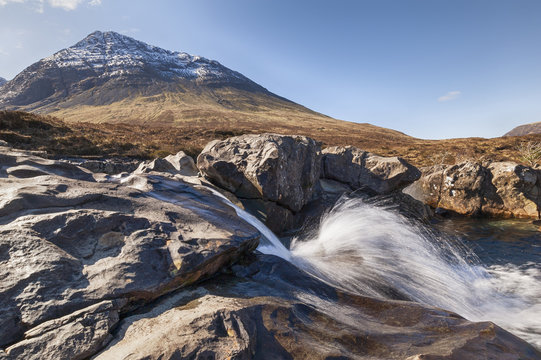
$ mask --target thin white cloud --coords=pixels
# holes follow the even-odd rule
[[[127,35],[132,35],[137,33],[141,30],[138,28],[130,28],[129,29],[125,29],[118,31],[122,34]]]
[[[0,7],[7,5],[11,3],[27,4],[36,11],[40,13],[44,13],[44,5],[47,4],[51,7],[56,8],[60,8],[67,11],[71,11],[76,9],[80,5],[83,3],[86,3],[92,6],[98,6],[102,4],[102,0],[0,0]]]
[[[8,4],[9,3],[22,3],[26,1],[27,0],[0,0],[0,6],[4,6]]]
[[[83,0],[48,0],[49,5],[52,7],[56,7],[61,8],[67,11],[75,10],[79,5],[82,1]]]
[[[437,99],[438,102],[444,102],[451,101],[456,99],[461,96],[461,91],[449,91],[448,93],[442,96]]]

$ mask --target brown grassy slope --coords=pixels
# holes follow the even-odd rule
[[[170,93],[162,93],[158,95],[133,97],[102,106],[80,105],[64,107],[63,102],[46,112],[70,123],[79,123],[84,122],[141,125],[154,128],[177,127],[191,131],[196,128],[198,132],[210,129],[221,131],[263,132],[268,131],[291,133],[296,132],[303,134],[329,133],[338,137],[347,137],[352,131],[357,132],[358,136],[369,135],[378,135],[390,139],[409,139],[409,136],[393,130],[381,128],[366,124],[349,123],[331,118],[284,99],[264,93],[250,92],[237,89],[222,88],[216,89],[198,88],[193,91]]]
[[[298,134],[310,136],[322,142],[323,146],[342,145],[351,145],[385,156],[397,155],[405,158],[416,166],[431,165],[435,163],[454,163],[469,159],[480,160],[512,160],[520,162],[516,149],[520,142],[530,140],[541,140],[541,135],[531,135],[524,137],[507,137],[488,139],[474,138],[443,140],[428,140],[416,139],[394,131],[367,124],[356,124],[334,120],[323,124],[318,123],[310,127],[303,122],[257,121],[244,120],[235,122],[186,121],[170,125],[163,124],[150,126],[143,124],[121,124],[78,122],[65,122],[49,116],[41,116],[22,112],[0,111],[0,139],[7,141],[19,148],[47,151],[52,155],[98,156],[126,156],[144,158],[162,156],[182,150],[195,157],[209,141],[249,133],[275,132],[285,134]]]

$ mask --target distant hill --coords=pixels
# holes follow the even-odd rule
[[[7,81],[7,80],[1,77],[0,78],[0,87],[6,83]]]
[[[519,126],[506,133],[504,136],[520,136],[534,134],[541,134],[541,122],[534,122],[536,123],[532,123]]]

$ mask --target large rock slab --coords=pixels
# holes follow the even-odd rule
[[[421,173],[418,169],[401,158],[397,157],[382,157],[359,149],[351,146],[335,146],[323,149],[322,164],[322,177],[326,179],[331,179],[348,185],[355,189],[366,189],[374,192],[378,194],[388,194],[394,191],[402,188],[418,179]]]
[[[88,181],[96,181],[91,171],[66,162],[45,159],[34,155],[28,152],[23,152],[4,147],[0,147],[0,179],[9,176],[20,178],[30,178],[42,175],[53,175],[73,179]]]
[[[197,159],[197,166],[204,175],[217,185],[233,193],[240,198],[261,199],[274,202],[294,212],[298,212],[311,198],[315,185],[320,173],[320,145],[312,139],[302,136],[289,136],[273,134],[264,134],[260,135],[245,135],[212,142],[207,145]]]
[[[532,218],[538,218],[541,205],[541,171],[511,162],[494,162],[486,166],[471,162],[467,162],[455,165],[440,165],[423,169],[423,177],[404,191],[419,200],[435,208],[440,208],[452,211],[459,214],[471,216],[517,217]]]
[[[70,359],[75,360],[88,358],[103,348],[112,338],[111,334],[113,327],[119,322],[119,310],[127,301],[113,301],[107,300],[78,311],[61,318],[48,321],[26,332],[25,339],[7,348],[6,352],[11,359],[34,359],[38,360],[45,359]]]
[[[198,287],[184,290],[162,300],[146,312],[127,317],[122,321],[109,346],[94,358],[99,360],[126,358],[163,359],[180,358],[247,359],[469,359],[477,358],[498,359],[537,359],[541,355],[528,344],[490,322],[472,323],[454,313],[405,301],[382,300],[342,293],[306,274],[284,260],[271,256],[259,256],[252,265],[235,266],[234,276],[223,276]]]
[[[73,165],[46,160],[16,152],[3,152],[0,156],[0,318],[0,348],[13,344],[5,352],[19,358],[27,358],[41,347],[39,337],[23,340],[23,335],[51,321],[63,323],[65,317],[76,319],[75,313],[107,300],[122,302],[122,311],[141,305],[173,290],[210,276],[254,249],[258,245],[259,232],[237,216],[235,211],[205,187],[189,184],[169,174],[132,175],[115,183],[98,181],[88,172]],[[106,338],[105,333],[96,334],[98,328],[107,330],[115,321],[115,314],[102,312],[84,314],[86,326],[76,326],[77,321],[67,327],[55,325],[58,336],[74,331],[67,344],[49,343],[51,354],[64,354],[56,358],[75,358],[89,355],[77,339],[88,339],[88,347]],[[87,331],[86,324],[95,330],[90,333],[79,333],[77,329]],[[74,346],[81,352],[75,354]]]

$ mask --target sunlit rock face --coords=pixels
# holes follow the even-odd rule
[[[439,165],[423,169],[423,177],[407,188],[405,192],[433,207],[449,210],[459,214],[474,216],[481,216],[538,218],[541,205],[541,171],[511,162],[494,162],[486,165],[470,162],[455,165]]]
[[[234,194],[250,208],[255,211],[265,214],[265,222],[272,230],[279,232],[293,226],[295,222],[295,214],[300,212],[307,203],[312,199],[320,173],[320,144],[312,139],[302,136],[289,136],[273,134],[264,134],[260,135],[245,135],[209,143],[197,158],[197,166],[204,176],[218,186]]]
[[[293,211],[299,211],[311,198],[320,170],[319,156],[320,146],[317,142],[309,138],[301,136],[288,136],[271,134],[245,135],[211,143],[202,151],[198,158],[199,169],[208,177],[222,187],[243,198],[260,198],[274,202]]]
[[[378,194],[388,194],[394,191],[402,188],[418,179],[421,174],[417,168],[408,163],[404,159],[397,157],[383,157],[349,146],[338,146],[324,149],[322,162],[323,178],[330,179],[349,185],[354,189],[365,188]]]

